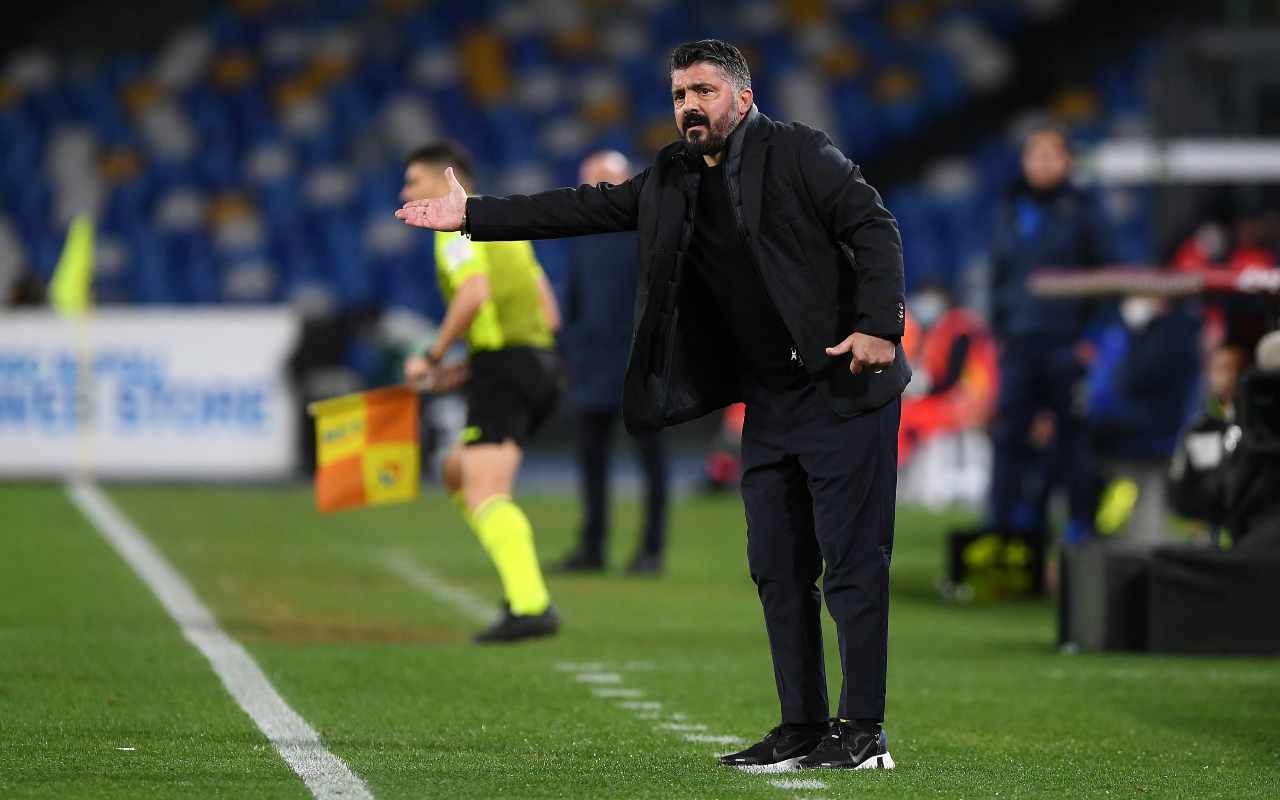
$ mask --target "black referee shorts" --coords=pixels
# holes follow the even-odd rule
[[[554,411],[560,392],[558,358],[553,350],[530,347],[513,347],[500,350],[472,352],[470,360],[470,375],[465,391],[468,407],[467,423],[461,439],[464,445],[499,444],[510,440],[523,447]]]

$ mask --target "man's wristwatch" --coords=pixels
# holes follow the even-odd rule
[[[435,354],[433,350],[429,349],[422,354],[422,356],[428,363],[432,367],[438,367],[442,361],[443,357]]]

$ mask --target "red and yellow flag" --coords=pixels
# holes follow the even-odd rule
[[[419,397],[409,387],[391,387],[315,402],[308,408],[316,420],[317,464],[315,487],[317,508],[324,513],[363,506],[410,501],[419,494]]]

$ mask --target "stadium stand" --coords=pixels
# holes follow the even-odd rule
[[[755,66],[757,90],[780,117],[804,119],[823,127],[862,161],[1009,79],[1009,38],[1062,3],[716,3],[689,8],[665,1],[596,7],[550,0],[531,4],[401,2],[304,4],[240,2],[210,13],[201,24],[174,33],[155,52],[112,54],[98,62],[31,49],[13,55],[0,78],[0,136],[7,144],[0,158],[0,245],[6,259],[48,279],[72,212],[88,208],[99,220],[96,292],[100,303],[296,303],[311,311],[400,306],[433,317],[441,310],[432,275],[429,241],[405,232],[390,219],[402,153],[424,140],[445,133],[467,142],[487,167],[479,184],[490,192],[528,191],[571,182],[583,154],[607,146],[644,156],[672,138],[669,105],[663,91],[665,53],[674,42],[712,32],[741,42]],[[942,248],[938,237],[974,223],[982,189],[1000,176],[993,142],[978,148],[976,179],[944,169],[922,185],[895,193],[914,262],[908,272],[953,274],[981,244],[981,234],[966,236],[960,248]],[[542,256],[555,278],[560,254],[549,244]]]

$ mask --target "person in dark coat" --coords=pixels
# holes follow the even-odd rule
[[[1122,461],[1145,460],[1167,461],[1173,454],[1192,409],[1200,371],[1199,339],[1201,319],[1188,308],[1159,297],[1131,296],[1121,304],[1121,320],[1105,327],[1099,338],[1098,352],[1089,377],[1087,407],[1089,430],[1094,452],[1102,458]]]
[[[1227,516],[1225,463],[1229,454],[1228,441],[1239,434],[1230,433],[1235,426],[1234,398],[1241,374],[1249,363],[1244,347],[1236,342],[1228,341],[1218,345],[1209,353],[1206,374],[1208,391],[1201,411],[1187,427],[1170,463],[1169,494],[1172,509],[1180,515],[1208,523],[1211,535],[1216,541]]]
[[[1030,274],[1039,268],[1089,269],[1109,262],[1110,240],[1100,217],[1098,203],[1069,184],[1072,160],[1066,134],[1055,127],[1045,126],[1032,130],[1022,147],[1022,177],[998,211],[992,242],[992,326],[1000,345],[998,405],[992,422],[993,467],[989,524],[995,529],[1037,534],[1045,531],[1043,504],[1028,498],[1041,492],[1027,489],[1028,477],[1051,472],[1066,478],[1070,512],[1069,540],[1087,535],[1092,529],[1097,500],[1097,479],[1086,436],[1081,392],[1092,350],[1085,334],[1093,313],[1090,304],[1077,300],[1035,297],[1026,286]],[[1045,410],[1053,412],[1057,454],[1052,469],[1040,462],[1030,434],[1034,419]]]
[[[577,415],[577,450],[583,510],[579,544],[559,566],[560,571],[577,572],[601,571],[604,567],[608,521],[611,438],[620,414],[624,375],[632,331],[632,316],[639,270],[636,235],[630,231],[576,238],[571,242],[560,345],[569,378],[569,396]],[[644,530],[637,553],[628,568],[628,574],[657,574],[661,569],[666,530],[668,473],[661,431],[647,429],[632,436],[645,477],[646,499]],[[627,158],[617,151],[601,151],[584,160],[580,174],[583,185],[622,184],[632,175]]]
[[[901,347],[905,309],[901,239],[895,220],[852,162],[823,133],[800,123],[775,122],[756,110],[748,65],[737,47],[715,39],[679,45],[670,57],[671,97],[680,140],[661,149],[650,167],[622,184],[559,189],[526,196],[468,198],[459,184],[447,198],[405,204],[396,217],[419,228],[462,231],[475,239],[548,238],[637,230],[641,266],[631,351],[623,390],[623,417],[630,431],[662,428],[698,417],[745,399],[742,492],[746,511],[748,564],[763,606],[782,721],[753,747],[720,758],[725,765],[755,768],[892,768],[884,729],[890,562],[894,528],[897,440],[902,394],[911,374]],[[836,717],[830,720],[820,621],[822,597],[835,622],[843,679]]]

